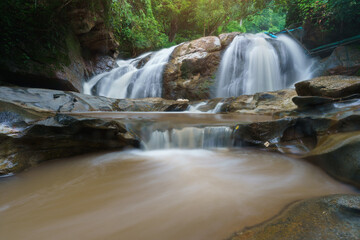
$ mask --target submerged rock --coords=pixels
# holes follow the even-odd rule
[[[344,76],[324,76],[301,82],[295,84],[297,94],[300,96],[317,96],[337,98],[345,97],[349,95],[356,94],[360,94],[360,77],[352,76],[354,77]]]
[[[288,207],[279,214],[270,220],[250,228],[246,228],[236,233],[229,239],[234,240],[276,240],[280,239],[297,240],[312,239],[310,240],[336,239],[357,240],[360,235],[360,195],[333,195],[324,197],[301,201],[293,204]]]

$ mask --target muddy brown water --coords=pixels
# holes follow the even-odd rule
[[[141,239],[174,240],[224,239],[243,227],[254,225],[272,217],[288,204],[297,200],[337,193],[353,193],[351,188],[334,180],[319,169],[305,162],[287,157],[283,155],[247,149],[233,150],[218,149],[214,150],[191,150],[170,149],[151,151],[134,150],[88,155],[47,162],[27,171],[12,177],[0,179],[0,239],[37,239],[110,239],[133,240]]]

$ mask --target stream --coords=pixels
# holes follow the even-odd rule
[[[251,122],[267,120],[258,116],[226,115],[216,114],[136,113],[88,113],[89,117],[103,114],[104,118],[119,119],[126,122],[143,140],[142,149],[100,153],[50,161],[9,178],[0,179],[0,200],[0,231],[3,239],[148,239],[223,239],[230,236],[234,231],[263,222],[275,215],[287,205],[295,201],[323,195],[354,192],[351,188],[334,180],[320,169],[304,161],[279,154],[241,147],[235,147],[231,144],[231,129],[234,122]],[[222,137],[226,132],[230,133],[227,137]]]

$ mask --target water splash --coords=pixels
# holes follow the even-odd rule
[[[292,39],[285,35],[279,35],[278,39],[273,39],[264,34],[244,34],[236,37],[225,52],[220,64],[217,80],[217,88],[216,97],[228,97],[237,96],[245,94],[253,94],[257,92],[272,91],[290,87],[295,83],[299,81],[311,78],[313,74],[313,68],[315,61],[307,57],[301,47]]]
[[[96,76],[89,81],[85,83],[83,89],[85,94],[88,94],[116,98],[136,98],[157,97],[161,97],[162,93],[162,77],[165,66],[168,62],[169,58],[176,46],[164,49],[154,53],[147,53],[137,58],[128,60],[121,60],[117,62],[119,67],[110,71]],[[140,61],[149,57],[151,58],[141,67]]]

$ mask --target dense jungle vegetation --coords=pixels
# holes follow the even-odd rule
[[[287,26],[300,26],[306,24],[316,26],[317,31],[331,31],[337,34],[350,35],[360,31],[360,2],[356,0],[111,0],[94,0],[90,1],[76,0],[3,0],[0,4],[0,23],[2,27],[1,48],[0,52],[2,56],[11,58],[15,55],[20,56],[22,61],[26,61],[29,56],[37,55],[37,61],[56,61],[60,58],[66,59],[63,41],[69,41],[66,37],[69,26],[66,11],[75,5],[89,8],[95,11],[100,8],[106,25],[113,30],[120,45],[120,51],[125,55],[135,55],[148,50],[157,49],[200,37],[234,31],[245,32],[278,31]]]

